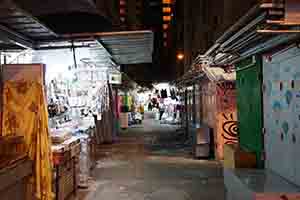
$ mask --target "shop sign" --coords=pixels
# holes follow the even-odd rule
[[[121,73],[112,73],[110,74],[109,75],[109,83],[112,84],[118,84],[118,85],[122,84],[122,77]]]

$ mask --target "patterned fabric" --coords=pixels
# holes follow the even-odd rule
[[[51,164],[52,163],[51,146],[48,128],[48,117],[44,95],[43,86],[35,82],[17,82],[7,81],[4,85],[3,104],[4,110],[2,124],[3,127],[2,136],[17,135],[25,137],[25,147],[18,149],[19,153],[27,152],[30,159],[34,161],[34,175],[30,184],[30,189],[38,200],[50,200],[53,196],[51,190],[52,167]]]

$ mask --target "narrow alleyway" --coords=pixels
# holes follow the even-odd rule
[[[169,199],[176,200],[220,200],[224,199],[224,190],[222,173],[222,169],[220,165],[213,161],[201,161],[192,159],[189,146],[182,144],[180,133],[177,126],[169,125],[164,125],[150,118],[148,113],[142,125],[135,126],[123,132],[119,142],[112,145],[104,145],[99,148],[98,160],[97,165],[92,175],[91,186],[87,191],[81,191],[77,197],[81,200],[92,200],[96,199],[117,200],[165,200]]]

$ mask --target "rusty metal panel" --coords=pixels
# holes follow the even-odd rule
[[[286,0],[285,7],[285,23],[292,24],[300,24],[300,4],[299,0]]]

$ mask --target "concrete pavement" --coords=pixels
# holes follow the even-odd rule
[[[120,141],[116,144],[99,146],[99,159],[96,167],[92,174],[91,184],[89,189],[80,191],[78,196],[73,199],[88,200],[104,199],[107,200],[186,200],[223,200],[225,191],[223,181],[222,169],[219,163],[212,161],[201,161],[192,159],[190,152],[191,148],[185,144],[184,145],[176,126],[162,125],[152,119],[147,118],[142,125],[135,126],[121,133]]]

